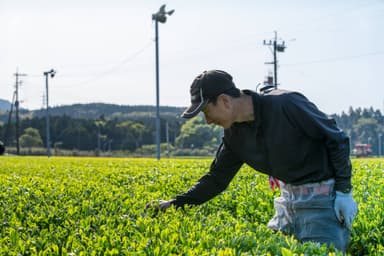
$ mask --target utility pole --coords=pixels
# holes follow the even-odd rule
[[[166,121],[166,138],[167,152],[167,156],[168,158],[170,154],[169,143],[169,128],[168,121]]]
[[[21,154],[20,153],[19,136],[20,138],[19,123],[19,85],[21,82],[19,79],[19,77],[23,76],[27,76],[27,74],[23,74],[18,72],[18,69],[17,69],[15,74],[14,74],[16,78],[15,89],[16,100],[15,101],[16,122],[16,141],[17,155]]]
[[[56,72],[56,71],[52,69],[49,71],[47,71],[43,73],[45,77],[46,93],[46,140],[47,152],[47,156],[49,157],[51,156],[50,147],[50,132],[49,113],[49,103],[48,84],[48,75],[50,75],[52,79],[55,76]]]
[[[174,10],[169,11],[165,11],[165,9],[166,5],[162,5],[157,13],[153,14],[152,13],[152,18],[155,22],[155,31],[156,53],[156,136],[157,154],[157,158],[159,161],[160,157],[160,133],[161,135],[160,128],[160,120],[159,99],[159,49],[158,28],[158,23],[165,23],[167,19],[167,15],[169,16],[173,14]]]
[[[273,64],[274,66],[274,86],[276,90],[278,84],[277,73],[278,63],[277,56],[277,52],[284,52],[285,48],[286,48],[284,40],[280,45],[277,41],[278,41],[277,37],[277,33],[278,32],[274,31],[275,35],[274,39],[267,42],[264,39],[263,44],[267,46],[273,46],[273,62],[267,62],[264,64]]]
[[[8,117],[8,121],[7,126],[5,131],[3,140],[4,146],[7,146],[8,144],[8,139],[11,126],[12,115],[13,111],[13,107],[15,103],[16,93],[16,91],[14,91],[11,104],[9,113]]]

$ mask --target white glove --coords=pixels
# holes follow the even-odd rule
[[[347,193],[339,192],[341,191],[336,191],[336,195],[334,204],[334,208],[336,216],[340,223],[344,224],[346,228],[351,229],[352,222],[355,217],[357,213],[357,208],[358,210],[357,204],[352,197],[352,192]]]
[[[155,201],[147,204],[146,207],[146,211],[150,209],[152,209],[152,217],[155,217],[159,212],[160,211],[164,211],[170,207],[172,206],[172,204],[173,200],[165,201],[166,200],[161,200],[159,201]]]

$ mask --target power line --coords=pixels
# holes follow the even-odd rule
[[[109,75],[115,72],[121,68],[121,67],[135,59],[138,56],[142,53],[153,44],[153,41],[150,41],[143,47],[129,56],[124,59],[119,63],[108,69],[97,74],[92,77],[74,84],[65,87],[78,86],[92,82],[101,78]],[[70,77],[74,75],[65,75],[64,73],[63,77]]]
[[[364,8],[372,6],[372,4],[374,8],[377,5],[382,5],[382,2],[370,2],[372,3],[367,3],[355,6],[351,6],[346,8],[341,12],[333,13],[326,15],[324,15],[308,21],[304,23],[297,24],[296,29],[295,29],[289,32],[292,33],[296,33],[305,30],[307,34],[310,27],[311,28],[310,30],[316,33],[318,32],[315,28],[322,24],[323,23],[329,23],[333,17],[337,16],[337,18],[341,18],[343,16],[349,15],[352,11],[360,10]],[[335,25],[333,22],[332,24],[332,28],[333,30]]]
[[[141,48],[125,58],[121,61],[115,64],[110,68],[107,69],[103,71],[90,73],[89,74],[79,73],[66,73],[68,74],[62,73],[60,74],[60,78],[84,77],[91,77],[89,78],[74,84],[70,85],[68,85],[68,87],[72,86],[76,86],[88,83],[103,77],[111,74],[115,72],[125,65],[126,64],[132,61],[145,51],[148,48],[154,43],[151,39],[150,41]],[[28,77],[37,78],[41,78],[41,75],[37,74],[31,74],[33,75],[28,75]],[[60,68],[62,69],[60,70],[64,69],[66,68]]]
[[[377,51],[379,52],[374,52],[357,55],[345,56],[317,60],[301,62],[293,63],[281,64],[281,66],[287,67],[291,66],[295,66],[313,64],[317,64],[333,62],[342,61],[352,59],[362,58],[370,56],[384,55],[384,51]]]

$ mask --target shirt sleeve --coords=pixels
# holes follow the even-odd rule
[[[197,183],[193,186],[186,192],[180,195],[176,196],[172,203],[177,207],[184,206],[185,204],[190,205],[196,205],[201,204],[211,199],[220,193],[225,189],[241,167],[243,162],[238,159],[228,148],[223,139],[223,141],[217,151],[216,156],[212,163],[210,167],[210,171],[201,178],[199,179]]]
[[[290,93],[288,97],[287,103],[284,107],[287,115],[305,134],[313,139],[320,140],[324,140],[328,153],[330,162],[335,171],[335,189],[341,191],[351,188],[351,172],[352,168],[349,156],[350,152],[349,138],[342,130],[338,128],[335,121],[327,116],[322,112],[311,102],[304,96],[299,93]]]

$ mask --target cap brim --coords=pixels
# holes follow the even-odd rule
[[[188,119],[196,116],[208,103],[208,101],[204,101],[202,102],[193,104],[186,109],[181,115],[182,118],[184,118]]]

